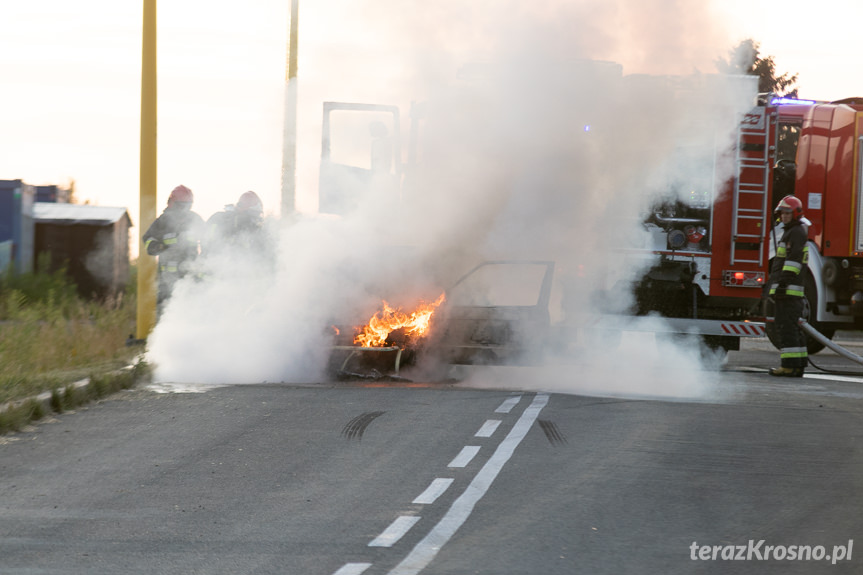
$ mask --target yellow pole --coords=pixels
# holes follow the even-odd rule
[[[298,39],[298,0],[291,0],[291,8],[289,32],[288,61],[286,83],[283,151],[282,166],[281,215],[284,222],[292,215],[295,209],[296,181],[296,147],[297,131],[296,127],[297,111],[297,61]]]
[[[143,248],[142,237],[156,217],[157,159],[157,99],[156,0],[144,0],[143,16],[142,69],[140,155],[140,209],[137,305],[137,339],[146,339],[155,324],[156,314],[156,259],[146,254]]]

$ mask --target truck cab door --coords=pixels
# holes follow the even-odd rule
[[[399,110],[397,106],[332,102],[325,102],[323,106],[322,151],[319,178],[319,212],[346,216],[361,206],[372,202],[385,205],[399,202],[402,169],[401,162]]]

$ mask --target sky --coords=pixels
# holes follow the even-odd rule
[[[0,4],[4,32],[0,39],[0,74],[3,84],[0,112],[0,179],[20,179],[35,185],[75,183],[78,201],[127,207],[138,232],[140,74],[142,2],[33,0]],[[269,213],[279,212],[289,0],[249,0],[240,7],[189,0],[174,0],[158,4],[158,211],[162,211],[170,189],[181,183],[196,193],[196,210],[206,218],[250,189],[260,194]],[[489,27],[510,25],[483,14],[483,10],[506,12],[507,4],[479,0],[428,3],[390,0],[300,0],[299,28],[297,208],[304,212],[315,212],[322,100],[400,104],[405,115],[410,102],[423,96],[416,66],[402,57],[409,51],[440,70],[441,75],[457,72],[458,65],[500,48],[469,23],[475,18]],[[533,7],[563,21],[585,17],[606,23],[633,44],[658,29],[674,38],[648,52],[628,49],[625,41],[600,49],[602,38],[585,37],[584,42],[597,42],[588,56],[620,62],[624,74],[663,73],[654,62],[678,59],[684,67],[671,73],[715,72],[713,62],[744,37],[760,41],[762,54],[774,56],[779,72],[799,73],[800,97],[831,100],[862,94],[854,26],[863,12],[863,5],[842,0],[823,0],[815,10],[809,1],[715,0],[710,3],[648,1],[637,19],[624,2],[540,1]],[[692,13],[696,26],[663,29],[668,8]],[[554,40],[565,46],[569,35],[565,27]]]

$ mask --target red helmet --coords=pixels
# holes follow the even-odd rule
[[[183,185],[179,185],[173,189],[168,199],[168,206],[173,207],[176,203],[185,204],[190,208],[194,200],[192,191],[187,187]]]
[[[262,202],[256,193],[252,191],[248,191],[241,195],[236,205],[236,210],[240,212],[251,211],[262,213],[263,211],[263,207]]]
[[[793,219],[798,220],[803,216],[803,205],[800,199],[792,195],[788,195],[781,199],[775,210],[777,212],[787,212],[791,213]]]

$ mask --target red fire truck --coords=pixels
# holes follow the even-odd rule
[[[863,327],[863,182],[859,176],[863,162],[863,99],[853,98],[829,103],[764,96],[740,123],[735,153],[736,173],[710,202],[676,200],[658,204],[647,220],[658,241],[651,253],[658,259],[635,285],[636,315],[658,312],[667,317],[687,321],[713,345],[738,350],[739,339],[763,328],[772,341],[771,304],[763,295],[775,247],[773,208],[784,195],[793,194],[802,200],[809,225],[809,270],[805,277],[805,290],[810,310],[809,322],[829,338],[838,329],[854,330]],[[810,339],[809,350],[814,353],[824,346]]]

